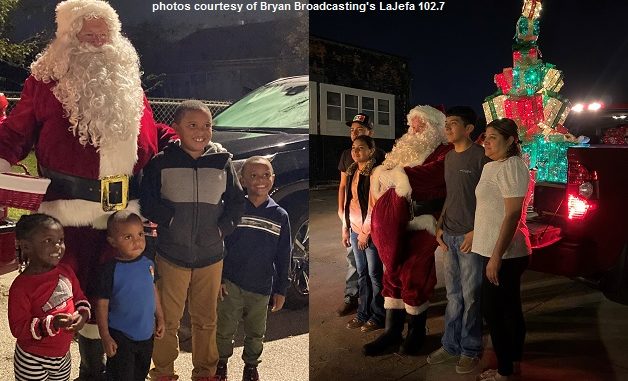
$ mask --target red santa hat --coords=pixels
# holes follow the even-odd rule
[[[78,31],[78,23],[82,23],[82,20],[86,18],[99,18],[104,20],[108,26],[111,36],[119,34],[121,30],[121,24],[117,13],[108,2],[100,0],[67,0],[59,3],[56,8],[56,17],[57,29],[56,34],[57,38],[61,38],[71,36],[73,38]]]

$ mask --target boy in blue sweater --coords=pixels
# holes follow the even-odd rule
[[[275,177],[270,161],[260,155],[248,158],[242,167],[240,176],[241,182],[247,193],[245,213],[236,229],[225,241],[227,253],[224,263],[221,291],[221,300],[218,306],[217,344],[220,357],[215,379],[227,381],[227,360],[233,353],[233,340],[240,320],[243,320],[245,336],[243,355],[245,366],[242,380],[251,381],[259,380],[257,368],[263,347],[263,340],[266,329],[267,307],[272,297],[272,313],[281,310],[284,304],[286,291],[289,283],[288,275],[291,247],[291,235],[288,214],[269,195]]]

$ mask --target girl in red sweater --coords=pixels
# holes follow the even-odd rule
[[[45,214],[22,215],[16,226],[16,236],[19,260],[23,270],[12,283],[9,294],[8,315],[11,332],[17,339],[14,360],[15,379],[32,381],[43,380],[69,380],[71,367],[70,352],[70,343],[75,332],[81,329],[90,316],[90,305],[86,299],[73,272],[68,266],[59,263],[65,251],[63,228],[58,220]]]

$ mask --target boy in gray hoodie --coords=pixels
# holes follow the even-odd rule
[[[245,200],[244,194],[231,160],[231,155],[219,145],[211,142],[212,132],[212,118],[210,110],[201,101],[185,101],[176,109],[172,126],[181,140],[171,143],[161,152],[153,158],[145,168],[141,186],[141,211],[146,218],[158,224],[158,238],[155,261],[159,277],[156,283],[161,298],[165,324],[164,338],[155,345],[153,355],[154,368],[149,373],[153,380],[167,380],[176,379],[174,363],[179,351],[177,332],[188,297],[192,328],[192,379],[197,380],[209,380],[214,376],[219,358],[216,343],[217,301],[220,288],[224,253],[224,238],[235,229],[244,211]]]

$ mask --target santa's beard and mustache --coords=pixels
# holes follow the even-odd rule
[[[400,138],[396,142],[391,152],[387,154],[385,160],[382,164],[386,169],[391,169],[397,166],[406,167],[411,167],[422,164],[425,160],[443,140],[443,135],[438,133],[437,129],[427,124],[424,129],[419,133],[415,133],[411,126],[407,132]]]
[[[386,154],[384,162],[374,170],[371,182],[371,193],[375,199],[379,199],[389,188],[393,187],[397,188],[398,194],[409,194],[410,190],[410,185],[406,174],[403,169],[405,167],[413,167],[418,165],[422,165],[427,158],[444,140],[444,134],[440,133],[438,129],[428,124],[421,132],[415,133],[411,126],[407,129],[409,131],[396,141],[392,151]]]
[[[112,149],[120,142],[136,141],[139,131],[139,123],[143,110],[143,92],[140,79],[139,59],[135,50],[126,38],[119,38],[110,43],[97,47],[86,43],[64,46],[61,41],[54,41],[31,67],[33,74],[37,79],[47,82],[54,79],[58,83],[52,88],[53,93],[62,105],[70,124],[69,130],[76,136],[82,145],[91,145],[100,151]]]

